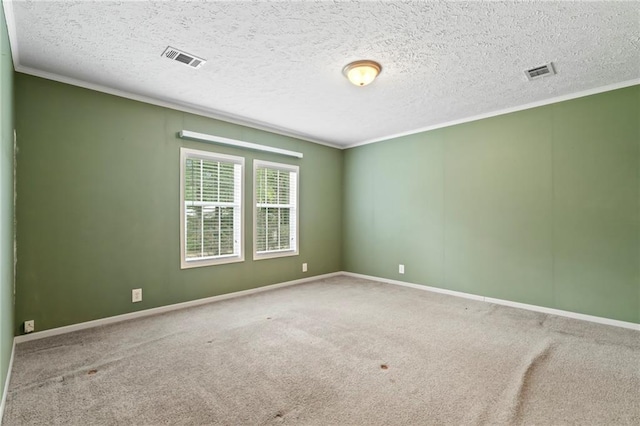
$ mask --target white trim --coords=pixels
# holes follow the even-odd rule
[[[14,67],[15,71],[34,76],[116,96],[174,110],[214,119],[254,129],[330,147],[338,149],[344,149],[344,146],[335,144],[311,137],[311,136],[264,123],[257,120],[253,120],[230,114],[226,114],[216,110],[199,108],[175,101],[158,99],[100,85],[69,77],[63,76],[53,73],[23,66],[14,61]]]
[[[302,140],[342,150],[433,130],[511,113],[587,96],[632,86],[640,84],[640,79],[634,79],[530,103],[434,125],[424,127],[410,131],[402,132],[351,144],[343,145],[318,139],[310,135],[290,130],[259,121],[246,118],[210,109],[203,109],[173,101],[158,99],[108,87],[61,75],[28,67],[22,66],[19,61],[18,41],[12,0],[0,0],[3,4],[13,62],[15,71],[63,83],[154,105],[223,121],[284,136]]]
[[[299,251],[300,243],[299,238],[300,220],[299,216],[300,208],[300,170],[299,166],[290,164],[278,163],[254,159],[253,164],[253,245],[252,249],[254,262],[255,261],[282,257],[295,256],[299,255]],[[257,177],[257,168],[264,167],[281,170],[287,172],[294,172],[296,175],[295,185],[295,249],[271,251],[263,253],[257,253],[257,187],[256,183]]]
[[[179,190],[180,198],[180,259],[181,269],[185,269],[240,262],[244,262],[244,199],[244,190],[245,158],[241,157],[215,153],[216,152],[197,150],[181,147],[180,150],[180,188]],[[204,259],[190,260],[186,260],[186,229],[185,206],[185,164],[187,158],[195,158],[206,160],[221,161],[240,165],[240,181],[239,185],[240,199],[240,211],[239,215],[240,219],[239,230],[239,254],[235,254]],[[234,218],[234,235],[236,230]]]
[[[338,149],[345,149],[340,145],[318,139],[304,133],[290,130],[259,121],[210,109],[203,109],[174,101],[158,99],[89,82],[21,65],[19,58],[17,28],[13,6],[13,0],[0,0],[4,8],[10,47],[15,71],[46,79],[121,97],[145,103],[214,119],[272,133]]]
[[[8,35],[9,39],[10,49],[12,54],[12,58],[14,69],[18,66],[19,62],[18,48],[17,35],[14,10],[13,7],[13,0],[0,0],[0,1],[4,7],[4,12]],[[1,416],[0,418],[0,424],[1,422]]]
[[[6,401],[7,396],[10,383],[11,376],[14,358],[15,348],[16,344],[16,340],[14,337],[13,341],[11,353],[9,362],[8,367],[7,374],[1,399],[0,402],[0,426],[2,423],[3,418]]]
[[[159,314],[215,302],[250,295],[276,289],[343,275],[407,287],[464,298],[507,306],[581,320],[635,330],[640,331],[640,324],[616,320],[583,314],[492,298],[417,284],[356,273],[341,271],[304,278],[276,284],[185,302],[158,307],[130,313],[100,319],[18,336],[14,337],[14,345],[25,342],[97,327],[120,322]],[[13,350],[10,365],[10,371],[13,363]]]
[[[434,130],[494,117],[597,94],[633,86],[640,84],[640,79],[635,79],[608,85],[525,104],[429,126],[345,145],[336,144],[315,138],[309,135],[274,126],[261,122],[212,110],[206,110],[181,104],[175,101],[161,100],[116,89],[44,71],[22,66],[17,61],[17,44],[12,41],[11,36],[12,30],[7,19],[14,66],[15,71],[46,79],[124,98],[183,112],[210,118],[275,134],[305,141],[337,149],[343,150]],[[5,17],[8,17],[6,5],[11,2],[3,2],[5,6]]]
[[[437,124],[378,138],[370,139],[365,141],[343,146],[342,150],[384,141],[434,130],[489,118],[534,108],[597,94],[615,90],[640,84],[640,78],[626,81],[599,87],[556,97],[517,106],[498,110],[451,121]]]
[[[148,309],[130,313],[94,320],[23,335],[14,337],[15,344],[26,342],[92,328],[125,321],[192,307],[215,302],[264,292],[276,289],[305,283],[337,276],[342,274],[341,271],[284,282],[215,296]]]
[[[344,149],[344,146],[317,139],[304,133],[294,131],[247,118],[210,109],[204,109],[170,100],[163,100],[101,85],[21,65],[19,58],[17,28],[12,0],[0,0],[4,8],[10,47],[12,54],[13,65],[15,71],[50,80],[133,100],[214,119],[272,133],[338,149]]]
[[[344,275],[359,278],[382,282],[384,283],[398,285],[438,293],[480,301],[485,301],[483,296],[450,290],[418,284],[410,283],[402,281],[389,279],[368,275],[349,272],[343,272]]]
[[[361,274],[348,272],[343,272],[343,275],[360,278],[407,287],[464,298],[527,310],[575,319],[597,323],[640,331],[640,324],[584,314],[516,302],[506,300],[487,297],[461,292],[449,290],[423,285]]]
[[[299,158],[303,158],[303,153],[292,151],[273,147],[259,144],[258,144],[212,135],[186,130],[182,130],[178,133],[180,138],[194,140],[202,142],[220,144],[243,148],[253,150],[275,153]]]
[[[534,305],[531,305],[507,300],[485,297],[484,302],[522,309],[575,319],[613,326],[640,331],[640,324],[628,322],[574,312]]]

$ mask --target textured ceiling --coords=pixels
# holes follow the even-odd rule
[[[4,1],[17,70],[35,73],[40,72],[149,97],[308,139],[344,146],[362,143],[466,118],[640,78],[640,2],[204,2],[64,1],[42,2]],[[344,64],[357,59],[375,59],[383,65],[382,74],[372,85],[361,88],[350,85],[340,72]],[[169,45],[209,60],[202,68],[194,69],[159,56]],[[553,61],[558,75],[528,82],[523,70]]]

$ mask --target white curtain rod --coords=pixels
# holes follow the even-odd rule
[[[189,139],[203,142],[220,144],[267,152],[279,154],[299,158],[303,158],[303,153],[283,149],[237,140],[211,135],[185,130],[181,130],[179,133],[179,137],[183,139]]]

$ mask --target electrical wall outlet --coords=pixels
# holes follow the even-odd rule
[[[399,264],[399,274],[404,274],[405,272],[405,266],[403,264]]]
[[[142,290],[141,288],[139,289],[133,289],[132,292],[132,302],[134,303],[143,301],[142,300]]]
[[[307,264],[308,263],[303,263],[302,266],[302,272],[307,272],[308,269]]]
[[[24,322],[24,332],[26,333],[30,333],[34,331],[35,329],[34,320],[29,320]]]

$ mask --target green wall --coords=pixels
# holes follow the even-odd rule
[[[640,86],[628,88],[341,151],[324,146],[16,73],[16,125],[18,134],[17,203],[18,266],[14,332],[20,334],[22,321],[33,318],[40,330],[321,274],[343,270],[633,322],[640,323]],[[254,158],[298,164],[301,168],[301,256],[251,261],[251,209],[245,210],[245,262],[184,270],[179,269],[179,151],[180,145],[246,157],[246,204],[251,205],[251,162]],[[182,128],[304,152],[302,160],[177,139],[176,134]],[[143,287],[143,303],[130,303],[131,288]],[[397,274],[398,263],[406,264],[405,275]],[[301,273],[301,263],[309,262],[309,273]]]
[[[14,127],[13,113],[13,80],[14,74],[4,12],[0,1],[0,148],[0,399],[3,394],[13,344],[14,288],[14,261],[13,250],[14,244],[13,179],[14,145],[13,131]]]
[[[347,271],[626,321],[640,323],[640,85],[614,91],[350,149],[345,152],[343,263]],[[398,274],[399,263],[405,264],[406,274]]]
[[[324,146],[21,74],[16,72],[17,182],[17,217],[18,259],[15,332],[19,334],[22,321],[35,319],[36,330],[40,330],[317,275],[341,270],[342,213],[342,151]],[[252,160],[256,158],[300,165],[300,256],[252,261],[252,208],[245,208],[245,262],[181,270],[179,250],[179,150],[182,146],[245,157],[245,206],[252,204]],[[302,152],[302,159],[181,140],[175,136],[182,128]],[[143,288],[143,303],[131,304],[131,288]],[[301,273],[302,262],[308,262],[309,272]]]

